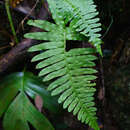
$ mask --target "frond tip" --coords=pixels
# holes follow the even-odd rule
[[[85,36],[89,38],[89,42],[96,47],[98,53],[99,52],[102,56],[101,46],[102,42],[100,38],[101,36],[101,34],[99,33],[101,30],[101,23],[99,23],[100,18],[97,18],[98,12],[96,9],[96,4],[95,6],[93,0],[54,0],[56,4],[56,7],[60,10],[60,14],[64,15],[62,17],[63,20],[64,18],[65,22],[64,24],[68,24],[69,23],[71,28],[75,29],[75,31],[79,32]],[[48,1],[51,5],[51,0],[49,0]]]

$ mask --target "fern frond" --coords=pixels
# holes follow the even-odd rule
[[[30,52],[40,51],[42,52],[34,57],[33,57],[32,61],[39,61],[38,66],[37,64],[36,68],[41,69],[39,76],[43,76],[43,81],[52,81],[48,88],[49,91],[52,91],[51,95],[57,95],[61,94],[58,100],[59,103],[63,103],[63,108],[68,108],[68,111],[71,112],[73,111],[73,114],[78,116],[78,120],[80,120],[85,123],[89,124],[90,126],[96,130],[99,130],[97,122],[96,111],[93,94],[97,90],[93,87],[97,84],[93,82],[97,77],[93,75],[98,72],[94,69],[91,67],[95,66],[94,60],[98,59],[97,58],[97,57],[93,55],[97,51],[93,48],[84,48],[72,49],[68,51],[66,51],[66,41],[69,40],[81,40],[84,38],[79,34],[72,30],[74,29],[68,27],[64,27],[64,25],[54,24],[45,21],[37,20],[33,20],[35,21],[30,20],[27,24],[32,25],[38,27],[47,31],[48,32],[41,32],[29,33],[24,36],[28,38],[48,41],[34,46],[29,49]]]
[[[60,17],[62,13],[62,19],[66,20],[64,24],[69,24],[70,27],[74,29],[78,32],[79,32],[89,38],[89,42],[96,47],[97,51],[102,55],[101,46],[101,42],[102,44],[101,38],[100,40],[101,34],[99,33],[101,30],[101,23],[99,23],[99,18],[95,17],[99,14],[98,13],[96,9],[96,4],[95,6],[93,0],[53,0],[53,1],[55,4],[55,6],[60,13],[58,13]],[[49,3],[51,5],[52,0],[47,0]],[[52,14],[54,10],[51,10]],[[63,16],[64,14],[64,18]]]

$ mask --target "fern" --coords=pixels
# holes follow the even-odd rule
[[[90,29],[88,33],[83,33],[89,28],[86,28],[85,23],[81,23],[84,27],[82,30],[79,23],[84,18],[79,16],[83,16],[88,12],[85,12],[81,15],[82,11],[81,12],[77,11],[76,5],[79,0],[74,1],[72,0],[66,1],[68,0],[63,0],[65,7],[68,3],[72,2],[76,4],[69,8],[73,10],[67,10],[69,7],[66,9],[57,3],[61,2],[62,5],[62,1],[58,0],[48,0],[49,6],[52,13],[52,16],[56,24],[51,23],[46,21],[38,20],[28,20],[28,24],[33,26],[38,27],[46,31],[47,32],[37,32],[25,34],[25,37],[38,40],[42,40],[47,41],[34,46],[29,49],[30,52],[40,51],[41,53],[32,58],[32,62],[39,61],[36,67],[37,69],[41,69],[39,76],[43,76],[43,81],[52,81],[48,88],[49,91],[52,91],[52,96],[61,94],[58,100],[59,103],[63,103],[63,108],[68,108],[68,112],[73,112],[73,114],[78,116],[78,120],[82,122],[87,124],[96,130],[100,130],[97,123],[96,110],[94,100],[94,92],[97,90],[93,87],[97,84],[94,82],[97,77],[94,74],[98,72],[93,68],[95,65],[94,61],[98,58],[92,54],[96,53],[96,48],[80,48],[72,49],[66,52],[66,44],[67,40],[81,41],[85,40],[89,37],[89,41],[92,41],[93,45],[97,41],[98,47],[100,39],[98,34],[94,30],[97,26],[91,22]],[[86,20],[91,18],[86,14]],[[82,3],[83,8],[84,3]],[[88,11],[90,13],[89,9],[88,7]],[[70,16],[68,15],[70,11]],[[68,27],[68,22],[70,23]],[[73,26],[75,22],[75,27]],[[101,29],[96,28],[99,30]],[[97,45],[94,46],[97,47]],[[88,36],[86,37],[83,36]]]
[[[101,30],[100,25],[101,27],[101,23],[99,23],[100,18],[96,18],[96,17],[98,14],[97,10],[96,9],[96,4],[95,6],[93,0],[53,0],[55,4],[55,8],[57,8],[62,15],[64,15],[63,19],[65,20],[64,24],[66,24],[70,23],[70,27],[75,29],[78,33],[79,32],[89,38],[89,42],[96,47],[97,51],[102,55],[102,51],[101,50],[100,45],[102,42],[100,38],[101,36],[101,34],[99,33]],[[50,0],[48,0],[49,4],[52,5],[52,1]],[[52,12],[56,11],[55,10],[54,11],[51,7]],[[56,18],[57,20],[57,17]]]

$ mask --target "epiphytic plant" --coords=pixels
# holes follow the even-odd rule
[[[52,96],[61,94],[58,100],[59,103],[63,103],[63,108],[68,108],[68,112],[72,112],[73,110],[73,114],[78,116],[78,120],[87,124],[96,130],[100,130],[97,123],[96,110],[94,100],[94,92],[97,90],[93,87],[96,86],[95,79],[97,78],[94,74],[98,72],[94,68],[95,64],[94,62],[97,58],[95,55],[96,52],[99,52],[102,56],[101,47],[101,41],[99,31],[101,30],[99,20],[99,18],[95,18],[98,14],[95,6],[93,0],[47,0],[49,5],[50,10],[55,23],[56,24],[45,21],[39,20],[32,20],[28,21],[28,24],[42,29],[46,32],[36,32],[25,34],[25,37],[38,40],[42,40],[47,41],[40,44],[34,46],[29,49],[30,52],[40,51],[41,53],[33,57],[32,61],[40,61],[36,67],[37,69],[41,69],[39,76],[43,76],[43,81],[52,81],[47,89],[52,91]],[[87,41],[93,45],[93,48],[88,47],[86,48],[80,48],[70,49],[68,52],[66,49],[67,44],[66,44],[68,40],[81,41]]]

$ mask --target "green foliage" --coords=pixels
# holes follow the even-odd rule
[[[8,76],[1,81],[0,92],[0,118],[4,113],[3,125],[5,130],[29,130],[29,127],[28,122],[32,124],[31,125],[38,130],[43,130],[41,129],[48,130],[52,130],[54,129],[50,123],[43,114],[42,114],[38,111],[37,110],[30,101],[27,96],[27,94],[32,98],[33,98],[37,95],[41,95],[39,96],[44,97],[46,96],[47,101],[45,99],[44,102],[51,101],[50,100],[50,96],[48,92],[44,89],[42,84],[40,84],[40,82],[32,73],[26,72],[18,72],[20,73],[15,73]],[[45,104],[47,108],[50,107],[54,107],[55,109],[55,105],[53,105],[53,103],[50,105],[46,105],[48,103],[45,103]]]
[[[48,0],[49,6],[52,13],[52,16],[56,24],[51,23],[46,21],[38,20],[28,20],[28,24],[42,29],[46,32],[36,32],[25,34],[26,39],[27,38],[47,41],[42,43],[41,43],[30,48],[29,51],[32,52],[40,51],[41,53],[33,57],[32,61],[39,61],[36,67],[37,69],[41,69],[39,76],[43,76],[43,81],[52,81],[47,89],[53,92],[50,94],[53,96],[61,94],[58,100],[59,103],[63,103],[63,108],[68,108],[68,112],[73,112],[73,114],[78,116],[78,120],[82,122],[87,124],[96,130],[100,130],[97,123],[96,110],[94,100],[94,92],[97,90],[93,87],[96,85],[95,81],[96,77],[94,74],[98,72],[94,68],[95,64],[96,63],[92,62],[98,58],[94,55],[97,51],[101,54],[100,44],[101,44],[100,36],[97,32],[101,30],[99,26],[102,24],[98,23],[99,19],[94,17],[98,14],[95,8],[97,6],[93,5],[93,0],[84,1],[86,0],[56,0]],[[80,48],[72,49],[66,52],[66,46],[67,40],[87,41],[88,40],[97,48]]]
[[[75,29],[75,31],[79,32],[88,38],[89,38],[89,42],[96,47],[97,51],[102,55],[102,53],[100,45],[102,43],[101,38],[100,40],[101,34],[98,32],[101,31],[100,25],[101,27],[101,23],[99,23],[100,18],[96,18],[96,17],[98,14],[97,10],[96,9],[96,4],[95,6],[93,0],[54,0],[54,2],[53,2],[50,0],[48,0],[49,6],[50,4],[50,9],[53,15],[53,19],[60,25],[60,24],[65,25],[69,24],[69,27]],[[57,8],[57,12],[56,10]]]

